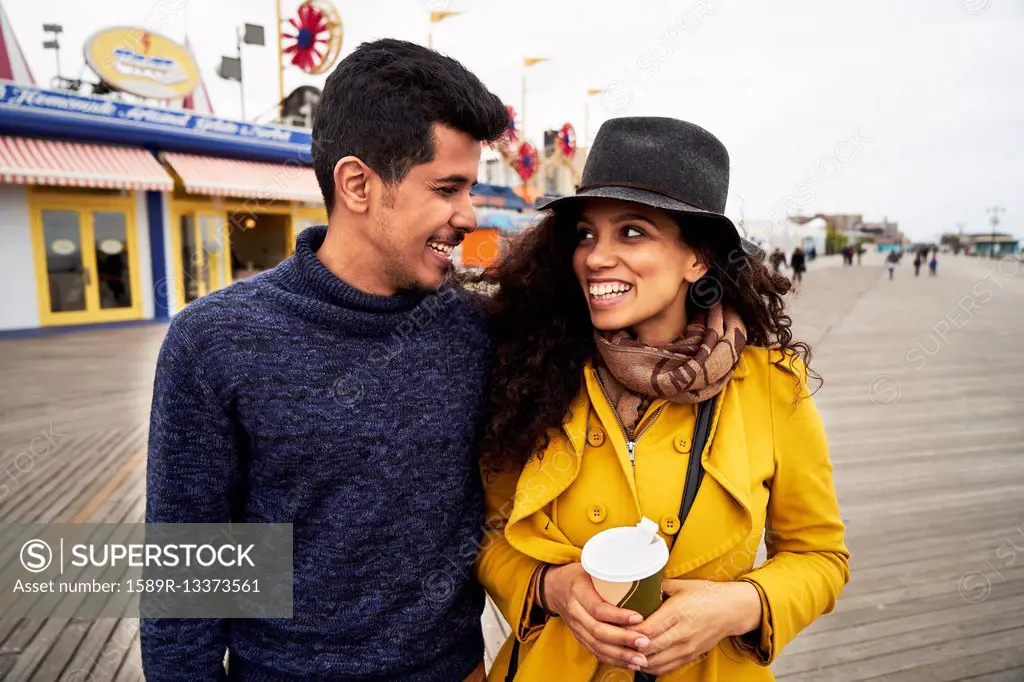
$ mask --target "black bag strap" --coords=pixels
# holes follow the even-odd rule
[[[694,502],[705,473],[701,463],[702,455],[709,438],[717,400],[717,396],[713,396],[699,404],[691,447],[684,489],[679,512],[680,530],[688,515]]]
[[[510,657],[509,665],[507,671],[505,682],[513,682],[518,670],[520,642],[517,636],[514,634],[514,641]]]
[[[699,403],[694,433],[692,440],[686,476],[679,514],[680,532],[694,502],[705,472],[701,464],[702,454],[709,438],[714,414],[717,395]],[[634,676],[634,682],[654,682],[657,677],[637,671]]]
[[[709,438],[717,400],[716,395],[699,404],[689,457],[686,476],[679,514],[680,531],[691,509],[704,476],[704,470],[701,464],[702,455]],[[520,645],[519,638],[515,635],[505,682],[513,682],[518,670]],[[655,677],[639,671],[634,674],[634,682],[654,682]]]

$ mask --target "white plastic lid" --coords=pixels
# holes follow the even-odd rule
[[[646,578],[661,570],[668,561],[669,551],[663,539],[657,534],[658,524],[644,517],[636,526],[612,528],[601,532],[592,537],[583,547],[581,561],[584,568],[588,574],[595,578],[609,582],[629,582]]]

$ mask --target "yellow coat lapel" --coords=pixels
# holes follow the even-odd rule
[[[538,560],[558,564],[579,561],[580,549],[573,546],[544,510],[548,505],[571,485],[578,475],[585,443],[589,405],[586,393],[581,391],[573,400],[563,425],[569,443],[558,434],[553,434],[542,458],[534,457],[527,463],[519,477],[514,498],[514,505],[504,532],[506,539],[519,551]]]
[[[750,470],[742,410],[739,393],[739,383],[747,373],[742,359],[740,366],[719,397],[709,439],[701,460],[705,475],[690,512],[675,540],[666,569],[667,578],[685,575],[696,568],[716,559],[750,533],[752,526],[750,494]],[[723,534],[722,529],[735,529],[729,534]]]

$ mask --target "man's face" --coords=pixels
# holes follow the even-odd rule
[[[370,208],[372,237],[377,244],[382,257],[386,282],[397,291],[410,290],[431,292],[437,290],[451,266],[452,253],[467,233],[476,229],[476,219],[470,196],[470,189],[475,184],[482,145],[470,135],[442,125],[434,125],[434,158],[430,162],[413,166],[400,183],[386,188]]]

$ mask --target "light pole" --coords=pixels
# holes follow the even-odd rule
[[[522,85],[520,119],[520,126],[522,130],[524,142],[527,140],[526,121],[525,115],[526,111],[526,90],[527,70],[531,67],[537,64],[549,61],[549,58],[528,57],[524,58],[522,78]]]
[[[992,227],[990,247],[991,251],[991,258],[996,259],[996,231],[999,221],[999,214],[1005,212],[1005,208],[998,206],[992,206],[985,210],[991,215],[990,222]]]
[[[282,114],[283,104],[285,98],[284,87],[284,50],[282,28],[282,13],[281,0],[276,0],[276,22],[277,44],[277,56],[278,82],[279,96],[278,101],[279,103],[278,112],[280,116]]]
[[[584,144],[589,150],[589,102],[591,97],[602,93],[606,90],[603,88],[589,88],[586,93],[585,104],[584,129]]]
[[[240,89],[241,120],[246,121],[244,88],[242,64],[242,44],[263,46],[265,43],[263,26],[245,23],[244,26],[236,28],[236,57],[223,57],[217,69],[218,76],[226,80],[238,80]]]
[[[433,50],[433,25],[442,21],[447,18],[462,14],[462,11],[444,10],[446,11],[434,11],[430,12],[430,24],[428,30],[428,48]]]
[[[43,24],[43,31],[52,34],[51,40],[44,41],[43,45],[44,49],[54,49],[56,54],[57,79],[61,79],[61,70],[60,53],[59,34],[63,32],[63,27],[58,24]]]

